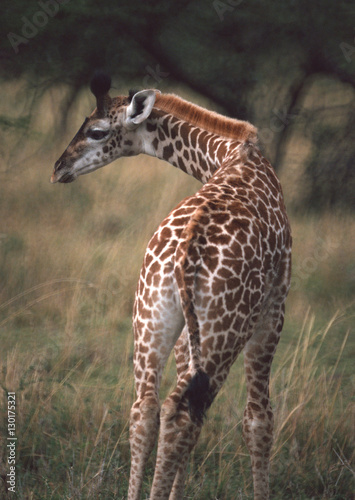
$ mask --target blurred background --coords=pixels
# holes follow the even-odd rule
[[[0,296],[1,386],[6,404],[6,391],[15,391],[18,399],[17,428],[17,498],[125,498],[129,471],[128,416],[133,399],[131,314],[136,283],[146,244],[160,222],[181,199],[198,190],[200,183],[150,156],[120,160],[70,185],[49,185],[53,165],[95,104],[88,85],[95,70],[105,69],[113,77],[112,95],[127,94],[129,89],[155,88],[175,93],[191,101],[231,117],[248,120],[258,127],[261,149],[274,166],[282,182],[294,236],[293,275],[283,335],[274,364],[272,392],[276,416],[276,434],[271,475],[272,498],[353,498],[354,405],[353,334],[355,275],[355,194],[355,9],[352,1],[304,1],[216,0],[131,2],[80,0],[15,1],[3,4],[0,22]],[[210,413],[199,444],[192,458],[186,495],[195,499],[252,499],[249,461],[241,436],[241,420],[245,399],[242,363],[238,361]],[[7,449],[3,439],[0,496],[6,499]],[[174,385],[174,365],[170,359],[162,389],[162,398]],[[154,464],[152,459],[144,488],[148,493]],[[3,411],[3,436],[7,435],[5,404]]]
[[[1,75],[5,82],[23,81],[26,87],[28,109],[7,110],[1,116],[1,126],[5,133],[17,127],[19,133],[29,132],[33,127],[30,110],[51,89],[63,88],[63,98],[56,100],[55,114],[56,134],[66,132],[67,119],[81,92],[86,88],[95,69],[104,68],[113,75],[115,88],[124,93],[134,84],[141,88],[156,87],[164,91],[180,85],[209,100],[212,106],[230,116],[250,120],[259,127],[261,140],[270,159],[279,171],[286,165],[298,191],[291,202],[299,209],[341,206],[354,208],[354,186],[353,161],[355,144],[354,129],[355,37],[353,4],[349,1],[333,2],[329,0],[309,3],[305,0],[277,1],[266,7],[263,1],[246,2],[242,0],[180,1],[125,2],[61,1],[26,2],[19,0],[3,7],[0,23],[2,35],[0,47]],[[302,156],[299,147],[290,148],[296,139],[302,142]]]

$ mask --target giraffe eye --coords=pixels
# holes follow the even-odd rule
[[[86,134],[87,136],[88,137],[94,140],[100,140],[108,136],[109,132],[109,130],[91,129],[89,129]]]

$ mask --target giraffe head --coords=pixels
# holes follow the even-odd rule
[[[149,116],[155,103],[156,90],[145,90],[133,93],[128,97],[121,96],[113,98],[109,96],[111,80],[107,75],[98,74],[91,80],[91,90],[96,98],[97,106],[90,116],[86,119],[60,158],[56,161],[51,179],[52,183],[59,182],[66,183],[74,181],[78,176],[92,172],[123,156],[132,156],[144,152],[145,134],[145,127],[141,126]]]

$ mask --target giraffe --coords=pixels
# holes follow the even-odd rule
[[[231,119],[199,107],[176,96],[149,89],[113,98],[109,96],[111,81],[107,75],[99,74],[91,80],[91,90],[96,98],[96,108],[83,124],[55,165],[50,182],[68,183],[121,157],[144,153],[162,159],[201,181],[202,187],[196,194],[185,199],[164,219],[148,243],[137,287],[133,314],[135,387],[137,396],[130,413],[131,466],[128,500],[140,499],[146,462],[157,441],[156,464],[150,499],[182,499],[189,456],[198,439],[206,413],[224,382],[238,354],[243,350],[247,397],[242,426],[244,439],[250,455],[255,499],[269,499],[269,465],[273,431],[273,415],[269,395],[269,380],[271,365],[283,325],[286,297],[289,289],[291,266],[291,233],[279,181],[271,165],[262,155],[257,146],[257,129],[248,122]],[[177,374],[176,387],[163,403],[159,403],[159,389],[163,368],[172,349],[175,355]]]

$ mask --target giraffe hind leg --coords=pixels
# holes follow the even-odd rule
[[[269,496],[269,468],[271,448],[273,443],[273,429],[274,419],[269,394],[269,381],[271,366],[282,328],[283,320],[283,305],[272,306],[269,317],[260,322],[255,332],[244,347],[244,365],[246,374],[247,400],[243,420],[243,434],[251,459],[254,490],[254,500],[267,500]]]
[[[130,435],[131,465],[128,498],[130,500],[138,500],[140,497],[145,467],[150,454],[156,442],[159,429],[159,404],[156,396],[152,393],[149,397],[149,394],[142,399],[138,399],[132,407],[130,418]]]
[[[159,389],[162,373],[168,357],[182,328],[183,320],[181,309],[172,301],[161,302],[157,301],[146,313],[145,321],[139,320],[134,321],[135,340],[134,367],[137,398],[131,409],[130,424],[131,470],[128,496],[128,500],[139,500],[141,492],[145,467],[150,454],[157,440],[159,429],[160,406],[159,401]]]

